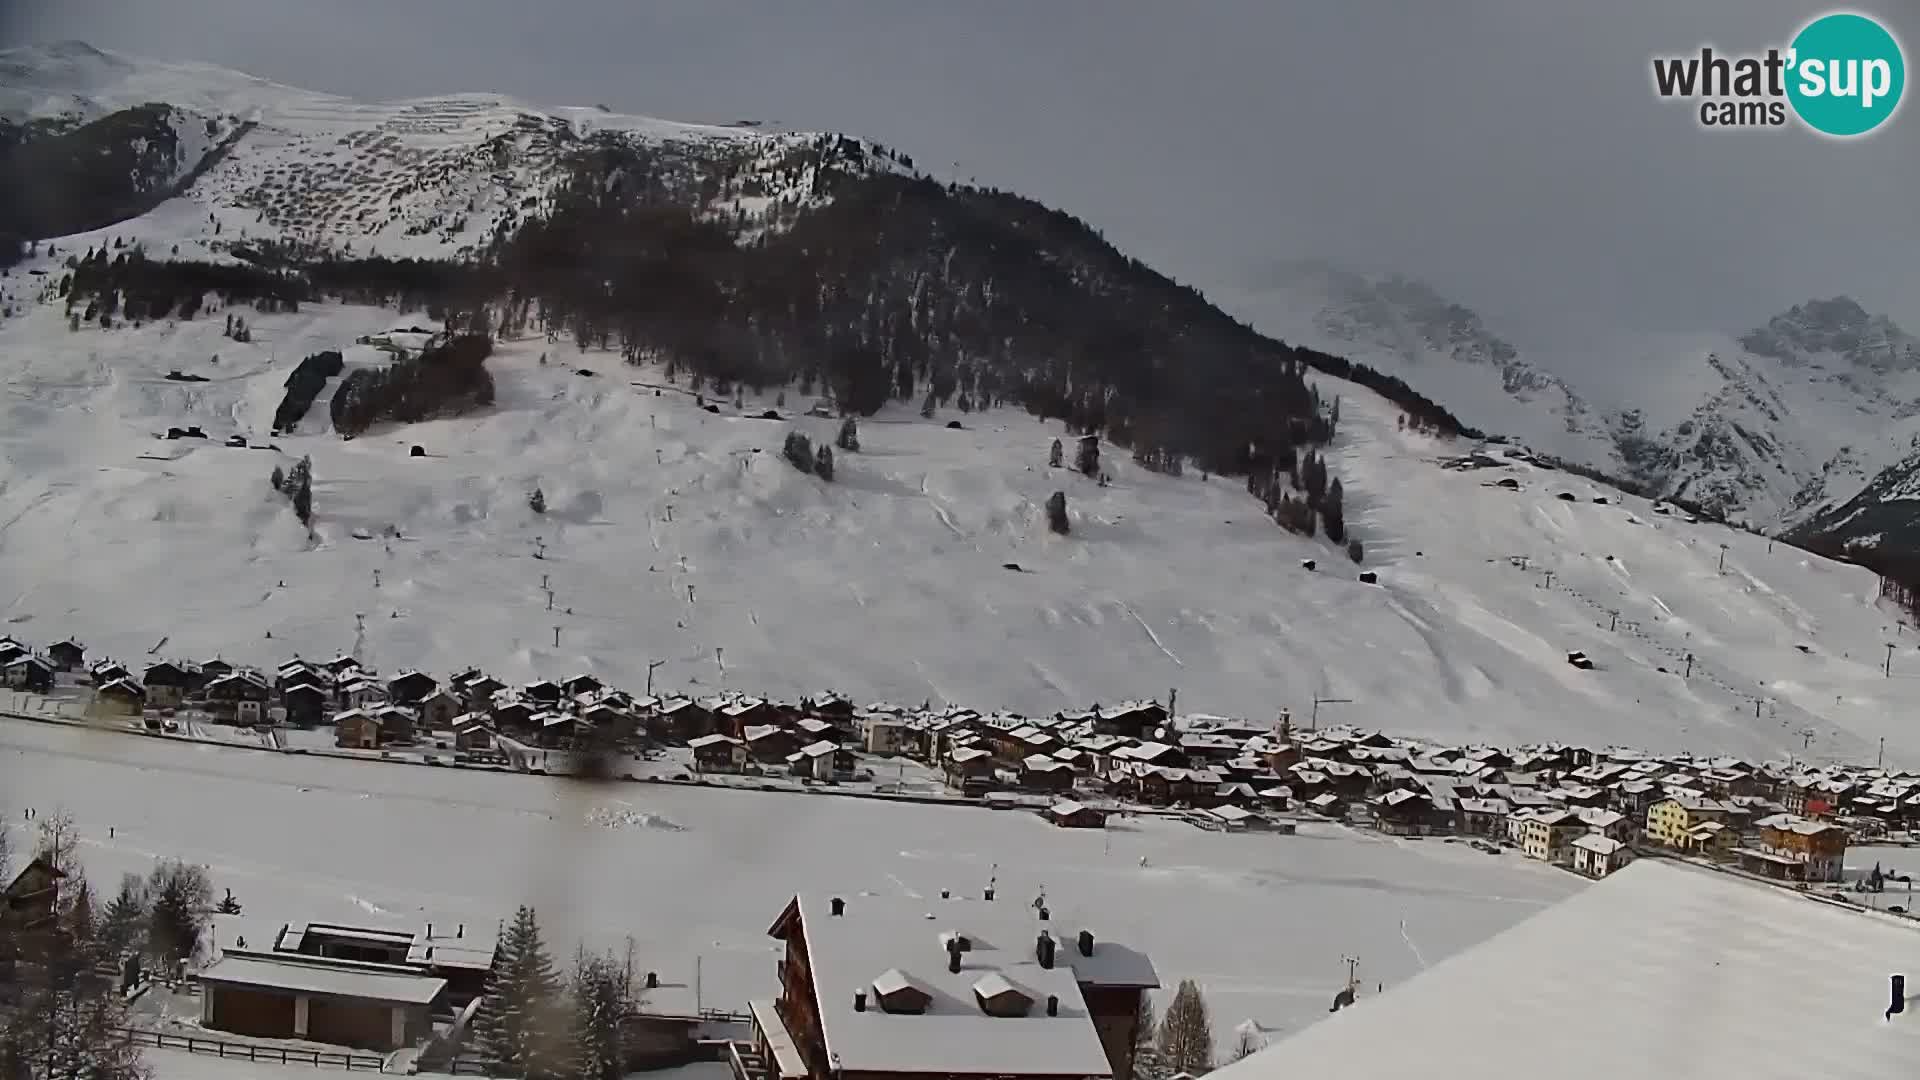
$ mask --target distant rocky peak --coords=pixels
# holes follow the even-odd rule
[[[1850,297],[1840,296],[1824,300],[1809,300],[1773,317],[1767,324],[1744,335],[1739,341],[1748,352],[1795,365],[1819,354],[1836,354],[1855,364],[1881,369],[1896,366],[1911,366],[1915,361],[1912,338],[1886,317],[1873,315]]]

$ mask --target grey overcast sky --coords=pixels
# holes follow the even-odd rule
[[[961,0],[684,0],[0,0],[0,45],[71,38],[154,58],[211,61],[295,85],[370,98],[492,89],[546,104],[605,103],[617,110],[691,120],[761,119],[792,127],[845,130],[905,149],[920,163],[1028,194],[1086,218],[1124,249],[1211,292],[1247,286],[1269,261],[1319,256],[1422,276],[1528,343],[1607,329],[1741,329],[1798,300],[1846,292],[1920,330],[1920,105],[1910,99],[1891,125],[1863,142],[1833,143],[1800,131],[1716,135],[1699,130],[1688,105],[1654,100],[1648,68],[1651,55],[1774,46],[1826,7],[1810,0],[1447,0]],[[1920,0],[1870,0],[1855,7],[1894,26],[1914,67],[1920,60]]]

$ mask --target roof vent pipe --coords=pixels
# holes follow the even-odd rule
[[[1054,968],[1055,950],[1055,943],[1051,935],[1044,931],[1039,934],[1036,944],[1036,959],[1043,969],[1050,969]]]
[[[1053,995],[1049,995],[1046,1000],[1046,1014],[1050,1017],[1058,1017],[1059,1000],[1057,996]]]
[[[859,990],[854,993],[853,1005],[855,1012],[866,1012],[866,992],[863,990]]]

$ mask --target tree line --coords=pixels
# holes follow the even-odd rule
[[[49,923],[29,925],[18,919],[0,920],[0,1063],[0,1076],[45,1078],[49,1080],[146,1080],[139,1046],[123,1036],[129,1017],[120,985],[143,962],[164,971],[195,957],[211,912],[216,909],[206,868],[176,860],[159,860],[147,875],[125,874],[115,895],[102,906],[77,857],[78,831],[70,815],[59,810],[37,820],[29,859],[41,860],[61,874]],[[0,826],[0,883],[12,880],[12,833]],[[239,910],[229,893],[226,903]]]

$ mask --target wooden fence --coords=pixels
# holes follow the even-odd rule
[[[178,1035],[132,1028],[120,1028],[119,1033],[130,1042],[140,1046],[178,1050],[230,1059],[286,1064],[306,1064],[314,1066],[380,1072],[384,1066],[382,1057],[345,1052],[296,1049],[239,1043],[196,1036]]]

